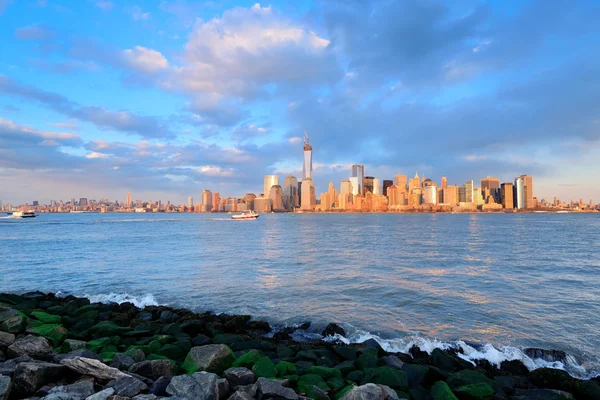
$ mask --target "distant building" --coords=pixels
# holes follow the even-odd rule
[[[88,202],[87,198],[80,198],[78,206],[79,205],[81,207],[86,207],[88,206]]]
[[[220,202],[221,204],[220,198],[220,194],[219,192],[215,192],[213,196],[212,211],[213,211],[217,212],[222,211],[220,207]]]
[[[381,180],[378,178],[374,178],[373,181],[373,191],[372,191],[374,195],[381,195]]]
[[[416,173],[414,178],[411,179],[408,184],[408,189],[410,193],[413,189],[421,188],[421,180],[419,177],[418,173]]]
[[[32,206],[37,207],[39,206],[39,201],[37,200],[35,200],[31,203],[33,203]]]
[[[441,189],[445,189],[447,186],[447,180],[446,176],[442,176],[441,181]]]
[[[524,183],[524,203],[526,209],[533,209],[537,207],[536,203],[534,199],[535,198],[533,188],[533,177],[529,175],[520,175]]]
[[[474,182],[473,180],[469,180],[465,182],[465,202],[470,203],[474,203]]]
[[[269,197],[271,187],[275,185],[279,185],[278,176],[276,175],[267,175],[265,176],[264,177],[264,185],[263,194],[265,197]]]
[[[126,198],[125,205],[128,209],[129,208],[132,206],[132,197],[130,192],[129,191]],[[74,199],[72,199],[72,202],[74,202]],[[74,205],[73,203],[72,205]]]
[[[481,180],[481,186],[482,194],[485,201],[488,196],[492,196],[496,203],[500,203],[501,199],[500,188],[500,183],[498,178],[488,176]]]
[[[392,180],[383,180],[382,192],[380,193],[382,194],[386,196],[387,196],[387,189],[394,184]]]
[[[247,207],[248,210],[255,210],[254,205],[254,200],[256,199],[256,195],[253,193],[246,193],[244,197]]]
[[[303,171],[302,180],[307,179],[312,179],[312,147],[309,143],[309,139],[305,131],[304,136],[304,145],[303,149],[304,153],[303,160]]]
[[[427,185],[422,189],[423,193],[422,198],[422,203],[425,204],[429,205],[433,205],[437,204],[437,187],[433,185]]]
[[[190,196],[188,198],[188,207],[193,207],[194,205],[193,198],[194,197]]]
[[[511,183],[502,183],[501,186],[501,202],[502,206],[506,209],[514,209],[513,192],[514,185]]]
[[[284,184],[283,188],[284,194],[284,208],[288,210],[292,210],[294,208],[299,207],[298,184],[297,178],[292,175],[288,175],[284,180]]]
[[[362,182],[362,180],[359,180],[359,177],[353,176],[349,178],[352,190],[352,195],[355,196],[361,194]]]
[[[269,197],[271,199],[272,207],[272,211],[285,211],[284,202],[284,193],[283,188],[279,185],[275,185],[270,188],[270,192]]]
[[[392,185],[387,187],[385,193],[388,198],[388,205],[390,206],[394,206],[398,205],[398,194],[396,186],[392,184]]]
[[[513,199],[514,197],[515,208],[520,209],[526,209],[525,198],[525,182],[522,176],[515,179],[514,192]]]
[[[212,211],[212,192],[209,190],[203,190],[201,194],[202,202],[202,212],[208,212]]]
[[[459,203],[466,203],[467,201],[467,193],[466,195],[467,190],[465,185],[458,187],[458,199]]]
[[[263,196],[260,196],[254,199],[254,211],[261,213],[266,213],[271,212],[272,208],[271,207],[271,199],[268,198]]]
[[[396,186],[397,190],[402,190],[402,189],[406,190],[408,182],[407,175],[398,174],[394,176],[394,185]]]
[[[369,192],[373,193],[374,191],[374,180],[375,178],[371,176],[368,176],[364,178],[363,183],[363,192],[362,194],[364,195]]]
[[[304,210],[309,211],[314,209],[316,205],[316,195],[314,186],[313,182],[311,178],[307,178],[302,180],[302,192],[301,209]]]
[[[358,165],[352,165],[352,173],[351,177],[353,178],[357,178],[355,181],[351,180],[353,185],[353,189],[356,193],[357,194],[363,194],[364,192],[364,180],[365,176],[364,171],[364,165],[360,165],[356,164]],[[356,185],[355,183],[356,180]]]

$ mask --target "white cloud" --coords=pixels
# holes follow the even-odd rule
[[[78,127],[76,123],[69,121],[66,121],[62,122],[50,123],[48,124],[59,128],[65,128],[73,130],[78,130]]]
[[[293,138],[289,138],[288,141],[291,144],[297,144],[302,142],[303,140],[302,138],[298,137],[291,137]]]
[[[131,9],[131,14],[132,18],[136,21],[149,19],[152,15],[148,12],[143,12],[143,10],[138,6],[136,6]]]
[[[482,155],[472,154],[471,155],[467,155],[462,157],[463,160],[470,162],[476,162],[486,160],[488,157],[486,155]]]
[[[110,1],[97,1],[95,5],[105,11],[107,11],[113,8],[115,4]]]
[[[168,68],[169,64],[166,58],[158,51],[140,46],[137,46],[133,49],[128,49],[123,51],[123,55],[126,62],[134,69],[149,73],[155,73],[161,70]]]
[[[86,155],[86,158],[91,159],[105,159],[110,157],[110,155],[102,153],[96,152],[92,152]]]

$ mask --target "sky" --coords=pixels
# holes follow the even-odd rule
[[[600,202],[600,3],[596,1],[433,1],[357,1],[327,0],[257,3],[252,1],[0,0],[0,201],[16,203],[86,198],[124,201],[128,191],[135,200],[185,203],[189,195],[199,200],[202,189],[218,191],[222,197],[262,192],[264,174],[301,176],[304,131],[313,147],[314,179],[318,192],[325,191],[330,180],[337,186],[349,176],[351,164],[364,164],[366,175],[389,180],[396,174],[423,175],[439,182],[443,174],[451,185],[492,175],[507,183],[523,173],[533,175],[535,196]]]

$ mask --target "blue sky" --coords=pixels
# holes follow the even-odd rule
[[[301,176],[302,134],[306,130],[313,146],[314,178],[319,192],[349,176],[352,163],[365,164],[365,174],[388,180],[398,173],[413,175],[416,171],[439,182],[444,174],[453,185],[493,175],[507,182],[522,174],[534,175],[535,196],[599,201],[600,94],[600,5],[593,1],[372,1],[350,2],[341,0],[255,3],[250,1],[115,1],[0,0],[0,200],[13,202],[67,200],[73,197],[106,198],[123,201],[129,190],[135,199],[184,202],[188,195],[199,199],[201,190],[219,191],[222,196],[240,196],[247,192],[260,193],[264,174],[278,173],[281,180],[289,173]]]

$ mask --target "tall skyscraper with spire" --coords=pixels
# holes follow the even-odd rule
[[[303,166],[303,170],[302,181],[308,178],[312,178],[312,147],[309,143],[309,139],[305,131],[304,134],[304,149]]]
[[[301,187],[301,200],[300,205],[302,210],[313,210],[316,205],[316,194],[314,184],[312,178],[312,147],[309,143],[309,139],[305,131],[304,136],[304,142],[303,171]]]

